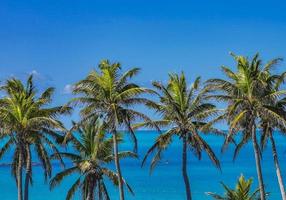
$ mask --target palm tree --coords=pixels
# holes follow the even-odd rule
[[[50,183],[51,189],[61,183],[64,178],[72,174],[76,174],[77,178],[70,188],[66,196],[66,200],[71,200],[77,190],[81,190],[82,198],[84,200],[92,200],[96,199],[100,200],[109,200],[110,198],[106,187],[105,180],[107,177],[114,185],[118,185],[118,174],[107,168],[108,164],[114,161],[114,154],[112,153],[113,143],[113,139],[108,137],[103,128],[102,124],[97,121],[96,123],[89,122],[79,125],[75,124],[73,131],[76,132],[70,132],[66,137],[66,142],[72,144],[73,148],[73,153],[65,152],[60,153],[60,156],[71,160],[74,165],[69,168],[65,169],[61,172],[57,173]],[[119,158],[132,157],[138,157],[135,153],[127,151],[117,153]],[[134,193],[131,188],[123,178],[122,180],[132,194]],[[118,134],[117,137],[117,142],[121,142],[122,140]],[[97,191],[98,197],[96,198],[95,195]],[[77,133],[77,135],[73,134]]]
[[[261,142],[261,146],[263,150],[264,149],[266,145],[268,140],[270,140],[271,147],[272,151],[274,164],[276,171],[277,178],[280,189],[282,200],[286,200],[286,196],[285,189],[282,176],[280,167],[279,160],[276,148],[275,140],[273,136],[275,130],[279,130],[283,133],[286,133],[286,127],[285,123],[281,123],[274,118],[273,118],[266,117],[261,119],[260,126],[262,130]],[[276,97],[269,100],[269,108],[273,110],[280,115],[277,116],[286,119],[286,98],[284,94],[284,98],[279,98],[283,93],[285,94],[285,91],[280,91],[279,89],[285,78],[286,73],[282,73],[279,77],[279,75],[271,76],[267,77],[267,82],[269,86],[269,94],[277,93]]]
[[[253,180],[251,179],[246,180],[243,175],[241,175],[238,180],[235,189],[232,189],[227,186],[223,183],[221,183],[225,191],[225,192],[224,196],[221,196],[215,193],[209,192],[205,193],[208,195],[212,197],[217,200],[260,200],[258,193],[259,193],[259,188],[258,188],[253,192],[251,194],[251,186],[253,182]]]
[[[69,109],[68,107],[50,107],[50,105],[54,88],[49,88],[38,96],[33,81],[33,77],[30,75],[25,86],[20,80],[13,78],[7,81],[0,89],[5,95],[0,101],[0,109],[1,139],[5,139],[5,143],[0,150],[0,158],[11,149],[13,149],[13,157],[11,170],[17,184],[18,192],[18,200],[23,200],[23,180],[22,182],[23,171],[25,168],[24,200],[28,200],[29,196],[29,186],[32,182],[32,161],[31,148],[34,148],[39,161],[42,165],[44,169],[44,175],[46,179],[51,175],[51,165],[48,154],[50,148],[54,153],[58,152],[54,139],[58,139],[61,135],[56,132],[59,130],[64,130],[62,123],[57,119],[59,115],[68,113]]]
[[[142,94],[150,92],[151,91],[141,87],[134,83],[128,81],[139,72],[139,68],[134,68],[122,74],[121,71],[121,67],[119,63],[111,63],[107,60],[103,60],[98,67],[98,71],[96,70],[91,71],[85,79],[76,83],[73,92],[79,96],[73,99],[72,102],[84,105],[84,108],[81,109],[82,121],[99,116],[103,120],[106,125],[106,130],[113,135],[113,147],[115,158],[115,164],[118,176],[118,185],[121,200],[124,200],[123,180],[122,179],[121,169],[118,156],[118,146],[117,139],[118,129],[127,129],[134,142],[134,150],[136,153],[137,147],[137,140],[131,125],[133,121],[140,119],[147,121],[151,120],[145,115],[135,110],[134,105],[146,103],[150,101],[140,96]]]
[[[162,152],[171,144],[173,137],[178,136],[182,142],[182,175],[184,180],[187,200],[192,200],[189,179],[187,173],[187,150],[188,146],[200,160],[203,151],[205,151],[216,167],[220,168],[219,161],[210,147],[200,134],[202,132],[212,131],[219,134],[222,134],[210,126],[210,123],[206,123],[208,118],[217,114],[218,112],[214,105],[205,102],[203,91],[199,91],[199,82],[200,78],[197,78],[191,88],[188,88],[184,72],[180,75],[176,74],[169,74],[169,83],[165,86],[161,83],[157,82],[153,82],[153,86],[157,89],[157,93],[159,98],[159,103],[149,103],[148,105],[162,116],[161,120],[154,121],[153,124],[146,122],[137,125],[140,126],[147,126],[151,127],[155,124],[159,127],[164,127],[169,129],[162,134],[159,135],[154,144],[148,151],[143,160],[142,165],[146,162],[147,157],[154,152],[154,156],[151,162],[150,170],[152,171],[162,156]]]
[[[276,59],[269,61],[264,67],[257,53],[251,61],[247,57],[232,55],[237,63],[237,72],[233,72],[230,68],[223,66],[222,69],[229,80],[219,79],[212,79],[207,81],[207,89],[210,91],[215,91],[215,94],[208,96],[217,100],[226,102],[228,105],[224,116],[229,125],[229,133],[224,145],[224,148],[231,142],[236,134],[241,130],[243,135],[241,140],[237,146],[235,151],[234,158],[235,158],[239,151],[248,141],[252,140],[256,164],[256,168],[258,177],[261,199],[261,200],[265,200],[265,193],[261,165],[261,153],[257,139],[257,135],[256,128],[259,124],[259,120],[271,118],[280,124],[285,124],[285,121],[277,111],[273,109],[270,103],[272,99],[280,95],[282,91],[275,91],[269,92],[269,85],[266,80],[271,76],[272,78],[276,77],[271,75],[270,70],[280,59]]]

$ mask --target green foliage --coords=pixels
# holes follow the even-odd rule
[[[243,175],[241,175],[237,182],[235,189],[232,189],[227,186],[223,183],[221,183],[225,191],[225,195],[221,196],[215,193],[208,192],[207,195],[211,196],[213,199],[222,200],[259,200],[259,188],[257,189],[253,192],[251,192],[251,188],[253,181],[252,179],[248,179],[247,181]]]
[[[73,166],[63,170],[54,176],[50,182],[50,187],[52,189],[62,182],[67,176],[74,174],[75,178],[75,181],[68,191],[66,198],[68,200],[72,199],[77,190],[81,190],[82,199],[94,199],[96,192],[101,200],[106,200],[110,199],[105,182],[107,177],[114,185],[118,185],[118,177],[117,173],[108,168],[107,164],[114,161],[114,156],[112,152],[113,144],[112,138],[108,137],[102,126],[98,121],[94,123],[90,121],[82,124],[74,124],[74,128],[66,136],[65,143],[71,145],[75,151],[75,153],[62,152],[58,154],[63,158],[69,159],[73,164]],[[130,157],[137,158],[137,154],[127,151],[119,152],[119,158],[123,158]],[[123,181],[131,193],[134,194],[131,188],[123,178]],[[123,141],[118,134],[118,142]],[[56,158],[56,153],[51,158]]]
[[[131,124],[138,120],[151,121],[148,116],[135,110],[134,106],[138,105],[147,104],[151,101],[146,98],[142,97],[143,94],[152,93],[150,89],[143,88],[132,82],[130,82],[131,78],[139,72],[139,68],[134,68],[122,74],[120,63],[111,63],[106,59],[99,64],[98,69],[89,73],[87,77],[76,84],[73,91],[78,97],[72,99],[71,103],[75,104],[80,104],[84,107],[81,110],[82,120],[83,122],[87,120],[100,118],[103,122],[104,129],[113,134],[115,163],[118,175],[118,184],[120,195],[120,199],[124,200],[124,195],[123,184],[118,155],[118,145],[115,138],[118,133],[118,129],[128,130],[128,133],[134,144],[134,152],[137,152],[137,139]]]
[[[9,150],[13,152],[12,164],[11,171],[17,182],[17,173],[16,171],[19,166],[21,169],[30,168],[28,176],[29,182],[32,183],[32,167],[31,163],[34,158],[30,155],[31,147],[35,150],[37,156],[44,169],[44,173],[46,180],[51,174],[52,166],[48,155],[48,151],[51,150],[56,153],[58,152],[56,141],[62,136],[57,132],[65,130],[64,126],[58,119],[59,115],[68,114],[71,108],[62,106],[54,107],[51,106],[52,96],[54,92],[54,88],[49,88],[39,95],[33,81],[33,76],[30,76],[25,84],[18,79],[12,78],[6,81],[4,85],[2,85],[0,89],[4,96],[0,100],[0,138],[7,141],[0,150],[0,160]],[[26,159],[19,163],[19,157]]]
[[[276,64],[281,60],[280,58],[274,59],[270,61],[263,66],[262,61],[257,53],[252,59],[231,54],[236,62],[236,72],[232,71],[230,68],[223,66],[222,69],[228,80],[220,79],[211,79],[207,81],[207,85],[205,89],[212,93],[208,98],[212,98],[218,101],[226,102],[228,105],[223,116],[219,119],[226,119],[229,126],[229,133],[224,145],[224,149],[230,142],[232,142],[235,135],[241,130],[243,134],[242,140],[238,144],[235,151],[234,157],[236,157],[241,148],[250,140],[252,139],[251,132],[252,134],[252,129],[258,126],[257,122],[261,122],[266,119],[270,119],[276,123],[285,126],[286,121],[282,113],[278,111],[278,109],[273,106],[275,101],[280,100],[283,95],[285,98],[286,90],[279,90],[279,86],[284,79],[285,75],[273,74],[271,71]]]
[[[46,180],[51,176],[52,170],[51,158],[57,159],[63,164],[63,158],[70,159],[74,165],[59,173],[51,180],[50,187],[54,188],[66,177],[72,175],[76,176],[75,182],[70,187],[66,199],[72,199],[76,191],[81,191],[82,199],[94,199],[97,192],[99,199],[110,199],[105,183],[107,178],[123,192],[122,181],[133,195],[130,186],[122,179],[120,170],[115,172],[108,168],[108,164],[115,161],[118,169],[120,159],[131,157],[136,158],[137,140],[134,130],[143,126],[159,130],[160,134],[143,159],[142,166],[146,163],[147,158],[152,155],[150,173],[162,158],[164,151],[170,146],[175,136],[183,141],[183,146],[191,150],[199,160],[204,151],[216,167],[220,168],[219,161],[209,145],[201,136],[212,133],[222,136],[226,136],[222,131],[213,128],[213,124],[225,119],[230,127],[223,146],[223,150],[233,141],[236,145],[234,159],[245,144],[253,140],[256,158],[259,164],[262,154],[261,149],[265,148],[269,138],[271,141],[276,169],[279,169],[278,160],[273,133],[276,128],[286,134],[286,91],[281,89],[286,77],[286,72],[279,74],[273,73],[273,68],[281,61],[280,57],[264,64],[257,53],[252,59],[231,53],[237,66],[234,71],[224,65],[221,68],[227,79],[214,78],[207,81],[205,87],[201,89],[200,78],[196,79],[193,84],[189,87],[184,73],[178,74],[169,74],[169,79],[167,85],[157,81],[153,82],[154,90],[141,87],[131,80],[140,72],[139,68],[133,68],[123,73],[119,63],[110,63],[107,59],[100,62],[97,69],[90,72],[85,78],[74,85],[73,92],[75,96],[67,106],[51,106],[54,88],[49,88],[39,94],[34,84],[33,76],[28,77],[26,84],[15,78],[8,79],[0,88],[0,92],[4,95],[0,99],[0,139],[4,142],[0,149],[0,159],[9,151],[13,153],[11,171],[17,182],[21,182],[17,187],[22,187],[22,173],[26,171],[25,184],[25,192],[32,183],[32,163],[35,159],[31,153],[33,149],[39,161],[42,166]],[[213,193],[208,194],[217,199],[248,200],[257,199],[258,190],[250,194],[252,179],[246,180],[241,176],[235,189],[231,189],[222,183],[226,192],[225,196],[220,196]],[[60,132],[68,132],[58,118],[62,115],[71,113],[71,106],[81,105],[81,122],[73,124],[73,129],[64,137]],[[123,141],[118,129],[126,130],[134,144],[134,151],[117,152],[118,144]],[[153,121],[145,114],[136,110],[136,105],[144,105],[153,110],[161,116],[159,120]],[[59,152],[58,144],[63,142],[73,146],[75,153],[65,152]],[[219,111],[214,104],[210,103],[211,99],[227,103],[227,109]],[[261,128],[260,147],[256,142],[256,128]],[[159,101],[155,102],[145,97],[147,93],[157,96]],[[234,139],[237,133],[242,133],[241,139],[237,144]],[[186,148],[183,148],[183,156],[187,160]],[[113,133],[113,139],[109,137],[106,133]],[[259,178],[260,187],[264,188],[262,182]],[[76,130],[79,135],[74,135]],[[166,130],[162,134],[161,129]],[[53,155],[48,154],[52,151]]]
[[[134,143],[134,150],[137,151],[137,140],[132,127],[132,123],[137,120],[143,120],[151,122],[148,116],[135,110],[134,106],[142,104],[147,104],[152,102],[140,95],[153,92],[149,89],[143,88],[134,83],[130,82],[131,78],[138,74],[140,68],[133,68],[122,74],[120,63],[111,63],[106,59],[99,64],[98,69],[90,72],[86,78],[76,83],[73,92],[79,97],[72,99],[71,103],[75,105],[79,104],[85,106],[81,109],[82,121],[100,117],[104,122],[105,130],[115,133],[118,128],[127,129]]]
[[[229,132],[224,144],[223,149],[227,147],[229,143],[234,141],[235,135],[241,131],[242,132],[242,136],[239,142],[236,146],[234,154],[234,160],[242,148],[242,147],[251,140],[252,142],[255,155],[256,165],[261,196],[261,199],[265,200],[265,195],[261,163],[262,152],[257,141],[257,132],[256,130],[259,126],[263,128],[263,132],[261,136],[261,140],[262,148],[265,144],[268,137],[272,138],[272,147],[274,150],[273,154],[275,157],[275,144],[272,135],[272,130],[277,127],[282,128],[286,126],[285,114],[284,109],[279,109],[283,106],[277,106],[277,102],[284,101],[286,93],[286,91],[279,88],[285,77],[285,74],[274,74],[272,71],[273,67],[282,59],[274,59],[263,65],[258,53],[251,59],[241,56],[231,54],[236,62],[236,70],[235,72],[223,65],[222,69],[228,80],[220,79],[212,79],[207,82],[206,90],[214,93],[208,97],[213,98],[217,100],[226,102],[228,104],[225,112],[219,119],[226,119],[229,126]],[[279,169],[278,158],[274,157],[276,168]],[[283,195],[286,191],[281,191]],[[281,177],[279,174],[276,175]]]
[[[210,147],[200,134],[206,134],[212,132],[222,136],[223,133],[213,128],[212,127],[213,122],[207,120],[211,119],[219,113],[219,110],[212,104],[205,102],[205,90],[199,90],[200,78],[197,78],[190,88],[187,86],[187,82],[184,73],[180,75],[176,74],[170,74],[168,83],[166,86],[159,82],[153,82],[153,86],[156,88],[159,99],[158,103],[147,104],[148,106],[156,111],[162,118],[151,123],[147,122],[137,125],[137,127],[144,126],[154,128],[155,125],[161,128],[168,128],[168,130],[159,136],[152,147],[148,151],[145,157],[144,157],[142,165],[144,164],[148,156],[153,153],[154,155],[153,160],[152,158],[150,169],[152,171],[161,158],[163,151],[167,149],[172,142],[173,137],[176,136],[181,139],[186,137],[188,147],[193,151],[195,155],[200,159],[203,151],[205,151],[209,157],[217,167],[220,167],[219,161]]]

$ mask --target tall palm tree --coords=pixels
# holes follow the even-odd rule
[[[235,158],[239,151],[248,141],[252,140],[259,184],[261,200],[265,200],[265,192],[261,166],[261,153],[259,145],[257,141],[257,133],[256,129],[261,119],[271,118],[283,125],[285,121],[276,110],[272,109],[269,104],[270,100],[278,96],[281,92],[279,91],[269,92],[269,85],[266,81],[269,77],[271,68],[277,63],[279,59],[270,60],[264,67],[257,53],[251,60],[246,57],[231,54],[235,60],[237,65],[237,71],[233,72],[230,68],[223,66],[222,69],[228,80],[220,79],[212,79],[207,81],[207,89],[210,91],[215,91],[215,94],[208,96],[217,100],[226,102],[228,104],[224,116],[229,125],[229,133],[224,145],[225,148],[231,140],[232,142],[235,136],[241,129],[243,137],[237,146],[234,155]]]
[[[182,175],[184,180],[187,200],[191,200],[192,199],[189,179],[187,173],[187,150],[188,146],[200,160],[203,151],[205,151],[216,167],[220,168],[220,164],[219,161],[210,147],[200,134],[203,132],[212,131],[219,134],[222,134],[211,127],[207,120],[212,116],[216,115],[218,112],[214,105],[205,102],[203,91],[199,91],[199,82],[200,78],[196,79],[193,85],[189,89],[184,73],[180,75],[176,74],[170,74],[168,83],[166,86],[159,82],[153,82],[153,86],[156,88],[159,99],[159,103],[149,103],[148,105],[163,117],[159,120],[155,121],[151,125],[148,121],[137,126],[148,126],[153,127],[154,123],[159,127],[163,127],[168,129],[167,131],[159,135],[154,144],[148,151],[143,160],[142,165],[146,162],[147,157],[154,152],[154,156],[151,162],[150,170],[152,171],[160,159],[164,150],[171,144],[173,137],[177,136],[182,140]]]
[[[260,200],[259,195],[259,188],[258,188],[253,192],[251,192],[251,188],[253,181],[253,179],[248,179],[247,181],[243,175],[241,175],[238,180],[236,185],[235,189],[232,189],[227,186],[223,183],[221,183],[225,191],[224,197],[215,193],[209,192],[206,194],[212,197],[214,198],[212,199],[221,200]]]
[[[69,168],[65,169],[61,172],[57,173],[50,183],[51,189],[61,183],[64,178],[72,174],[76,174],[77,178],[70,188],[66,196],[66,200],[71,200],[77,190],[81,191],[82,200],[92,200],[96,199],[101,200],[109,200],[110,198],[106,187],[105,180],[107,178],[116,185],[118,185],[118,174],[107,168],[109,163],[114,161],[114,154],[112,153],[113,143],[113,139],[107,136],[100,122],[94,123],[88,122],[80,125],[75,125],[73,131],[66,138],[67,144],[72,143],[73,149],[72,153],[66,152],[59,153],[61,157],[69,159],[74,164]],[[127,151],[117,153],[119,158],[132,157],[138,157],[135,153]],[[129,191],[133,194],[131,187],[122,179]],[[121,142],[123,140],[117,134],[117,142]],[[96,191],[98,196],[96,198]]]
[[[42,165],[44,169],[44,175],[47,179],[51,174],[51,169],[52,167],[48,155],[49,149],[55,152],[58,151],[54,139],[58,139],[61,135],[56,132],[59,130],[64,130],[62,123],[58,120],[58,116],[69,112],[69,107],[50,107],[50,105],[54,88],[49,88],[39,95],[37,95],[37,92],[33,82],[33,77],[30,75],[25,86],[20,80],[14,78],[7,80],[5,84],[0,89],[5,95],[0,101],[0,123],[1,127],[0,131],[1,139],[5,139],[6,142],[0,150],[0,158],[11,149],[13,149],[13,157],[11,170],[17,184],[18,192],[18,200],[23,200],[23,170],[25,170],[24,197],[24,200],[28,200],[29,196],[29,186],[32,182],[32,161],[31,148],[34,148],[39,161]]]
[[[118,131],[118,129],[127,129],[134,142],[134,150],[136,153],[137,147],[137,140],[131,125],[133,121],[140,119],[147,121],[151,121],[148,117],[134,109],[134,105],[148,103],[147,99],[140,96],[142,94],[150,92],[151,91],[141,87],[129,80],[139,72],[139,68],[134,68],[124,73],[121,72],[121,67],[119,63],[111,63],[107,60],[103,60],[98,67],[98,71],[96,70],[91,71],[85,79],[76,83],[73,92],[79,96],[75,98],[71,101],[85,106],[81,109],[81,114],[84,120],[99,116],[107,126],[105,129],[113,135],[113,147],[115,158],[115,164],[118,176],[118,185],[121,200],[124,200],[123,180],[122,179],[121,169],[118,156],[118,144],[116,139]]]
[[[282,200],[286,200],[286,194],[280,167],[278,155],[276,147],[275,140],[273,136],[275,130],[278,130],[282,132],[282,133],[286,133],[286,124],[284,123],[281,124],[281,121],[277,121],[276,118],[275,118],[266,117],[261,119],[260,126],[262,130],[261,140],[261,144],[262,150],[264,149],[266,145],[268,140],[270,140],[271,147],[272,151],[274,164],[276,171],[277,178],[281,194]],[[285,91],[278,90],[283,82],[284,82],[285,76],[286,73],[282,73],[281,75],[277,75],[269,76],[268,74],[266,81],[268,83],[269,89],[269,94],[273,94],[276,93],[276,97],[269,99],[269,108],[273,110],[278,114],[277,117],[280,117],[286,119],[286,102]],[[283,95],[282,97],[280,96]]]

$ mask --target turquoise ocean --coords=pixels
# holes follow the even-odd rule
[[[150,176],[148,163],[141,169],[141,160],[145,153],[152,144],[158,133],[154,131],[137,131],[140,159],[136,160],[132,159],[121,160],[123,175],[135,192],[135,197],[127,193],[127,200],[183,200],[185,196],[184,187],[181,171],[181,142],[175,139],[173,143],[164,154],[162,161]],[[221,147],[224,139],[216,136],[205,136],[206,140],[214,150],[221,161],[221,171],[214,167],[205,154],[199,162],[190,150],[188,154],[188,171],[194,200],[203,200],[212,199],[204,193],[209,191],[213,192],[222,193],[221,181],[233,187],[238,177],[243,173],[247,178],[254,177],[254,187],[257,187],[257,183],[255,166],[253,150],[251,144],[246,145],[242,150],[235,161],[232,160],[233,152],[234,147],[230,146],[225,153],[221,153]],[[64,200],[67,190],[76,178],[71,176],[67,179],[58,187],[51,191],[49,190],[48,183],[44,182],[41,166],[34,166],[33,171],[33,177],[34,183],[30,190],[30,200]],[[266,191],[270,193],[269,199],[273,200],[277,200],[281,199],[272,157],[270,143],[263,154],[262,169],[266,187]],[[13,200],[17,198],[16,184],[11,175],[9,163],[11,155],[8,155],[0,161],[0,200]],[[277,133],[275,138],[279,155],[282,172],[286,172],[286,138]],[[109,183],[107,184],[111,199],[118,199],[118,190]],[[124,150],[133,148],[127,137],[126,142],[119,147]],[[54,163],[53,173],[60,171],[61,167],[58,163]],[[81,199],[78,195],[73,199]],[[282,174],[286,180],[286,173]]]

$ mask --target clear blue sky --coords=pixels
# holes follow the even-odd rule
[[[64,103],[70,97],[67,86],[82,78],[102,59],[108,58],[113,61],[119,61],[127,68],[135,66],[142,67],[142,72],[136,80],[144,85],[150,85],[151,80],[166,80],[168,72],[177,72],[184,70],[191,81],[200,74],[204,79],[221,75],[219,66],[234,64],[227,52],[232,51],[238,54],[251,55],[259,51],[265,60],[275,57],[286,57],[286,1],[245,0],[236,1],[226,0],[175,1],[161,0],[113,0],[91,1],[79,0],[34,0],[30,1],[20,0],[0,0],[0,79],[4,79],[10,76],[24,78],[30,73],[34,73],[40,87],[53,86],[57,87],[56,103]]]

